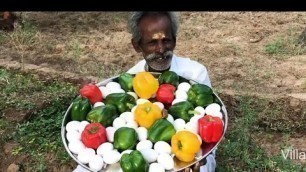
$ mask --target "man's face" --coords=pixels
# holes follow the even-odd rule
[[[157,71],[162,71],[166,70],[170,67],[173,53],[173,49],[175,48],[176,42],[172,34],[170,20],[165,16],[157,15],[159,16],[150,16],[142,18],[139,24],[141,35],[141,39],[137,46],[143,54],[146,61],[149,67]]]

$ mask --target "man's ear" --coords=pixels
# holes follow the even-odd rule
[[[136,52],[138,53],[142,52],[142,48],[141,50],[139,43],[138,45],[138,41],[137,43],[132,37],[131,42]]]

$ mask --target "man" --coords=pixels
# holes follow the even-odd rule
[[[138,63],[126,72],[135,74],[141,71],[158,72],[162,72],[168,70],[176,72],[180,76],[187,78],[212,87],[207,70],[205,66],[189,58],[179,57],[173,54],[176,44],[176,40],[179,24],[178,16],[173,12],[135,12],[130,16],[128,25],[132,36],[131,42],[136,52],[141,53],[145,58]],[[216,167],[215,154],[215,150],[205,159],[192,167],[193,171],[198,171],[200,166],[200,172],[214,172]],[[191,169],[185,169],[185,171],[189,171]]]
[[[175,48],[177,33],[179,25],[176,13],[170,12],[134,12],[129,19],[128,27],[132,35],[131,42],[136,52],[141,53],[145,58],[138,63],[126,72],[133,74],[135,74],[142,71],[161,72],[168,70],[173,71],[182,76],[188,79],[191,79],[200,83],[205,84],[211,87],[210,81],[206,67],[199,63],[188,58],[178,57],[172,53]],[[215,151],[200,162],[191,167],[192,171],[209,172],[214,172],[216,167],[215,156]],[[81,172],[81,165],[74,172]],[[188,167],[185,171],[191,171]]]

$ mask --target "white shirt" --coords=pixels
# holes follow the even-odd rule
[[[187,79],[190,79],[202,84],[204,84],[212,88],[208,72],[205,66],[189,58],[182,57],[178,57],[175,55],[173,55],[171,65],[169,70],[175,72],[179,75]],[[144,59],[140,61],[134,66],[127,71],[127,73],[134,74],[139,73],[137,72],[145,71],[145,66],[146,62]]]

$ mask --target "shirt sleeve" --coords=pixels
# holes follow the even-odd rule
[[[195,61],[191,61],[190,63],[190,67],[193,69],[189,71],[192,71],[191,78],[193,80],[198,82],[199,83],[204,84],[212,88],[208,72],[206,67],[203,65]]]

